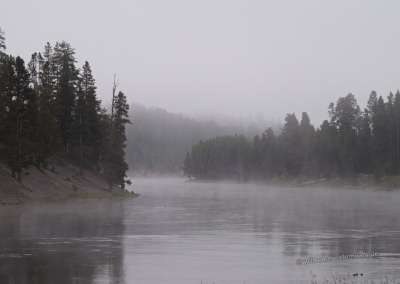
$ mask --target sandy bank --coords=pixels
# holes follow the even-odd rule
[[[119,198],[136,197],[137,195],[129,192],[119,187],[115,186],[111,193],[107,190],[108,185],[101,175],[93,171],[85,170],[82,177],[79,173],[79,168],[67,160],[60,159],[56,162],[54,171],[47,169],[40,170],[35,167],[31,167],[23,171],[23,175],[21,183],[11,177],[9,168],[5,165],[0,163],[0,204],[19,204],[35,202],[47,202],[77,199],[86,199],[95,198],[104,199]]]

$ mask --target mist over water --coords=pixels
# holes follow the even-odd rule
[[[400,36],[400,1],[226,1],[96,1],[23,1],[3,1],[0,11],[0,219],[0,284],[66,284],[137,283],[146,284],[327,283],[366,283],[400,282],[400,93],[399,89]],[[308,188],[279,188],[248,184],[190,183],[180,179],[134,179],[128,190],[143,195],[137,199],[14,206],[1,205],[22,203],[33,198],[50,199],[102,195],[104,188],[131,183],[125,175],[152,177],[184,175],[199,180],[261,181],[273,178],[298,180],[302,184],[318,184],[320,178],[333,183],[379,188],[385,191]]]
[[[111,273],[114,280],[123,279],[122,270],[122,261],[123,209],[122,204],[109,202],[84,202],[75,204],[71,203],[52,205],[46,205],[15,207],[0,207],[0,283],[101,283],[95,279],[105,279],[107,275]]]
[[[140,198],[124,201],[104,201],[20,207],[4,207],[0,209],[0,283],[149,283],[310,283],[311,277],[310,271],[315,274],[320,284],[324,278],[341,277],[352,279],[354,273],[363,273],[363,279],[383,279],[384,275],[399,278],[400,244],[399,193],[355,190],[306,188],[271,188],[263,186],[239,184],[186,183],[180,179],[135,179],[130,189],[143,194]],[[295,262],[301,259],[368,253],[373,251],[379,253],[376,257],[300,265]]]

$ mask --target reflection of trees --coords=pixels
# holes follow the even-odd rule
[[[292,191],[290,196],[284,195],[286,199],[277,200],[277,204],[282,204],[280,210],[283,214],[282,226],[284,247],[284,255],[291,256],[298,253],[302,256],[313,256],[318,251],[330,256],[337,255],[376,251],[380,253],[398,253],[400,249],[400,210],[397,199],[386,192],[368,192],[349,190],[323,190],[313,188],[309,189],[295,189],[299,192]]]
[[[123,214],[122,204],[109,202],[87,203],[71,205],[48,205],[39,207],[1,208],[0,215],[0,283],[35,283],[39,284],[54,283],[95,283],[99,280],[106,280],[113,283],[124,283],[123,278],[122,234],[124,229],[122,220]]]

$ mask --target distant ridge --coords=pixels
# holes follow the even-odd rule
[[[128,125],[126,131],[127,138],[126,159],[129,165],[131,175],[181,175],[184,157],[190,151],[192,146],[202,140],[224,135],[238,135],[242,134],[252,140],[256,134],[261,133],[271,125],[265,125],[265,127],[257,126],[249,121],[240,125],[235,121],[231,121],[231,125],[229,125],[229,119],[225,117],[225,125],[222,126],[212,120],[207,120],[204,114],[200,121],[186,115],[173,113],[161,108],[155,107],[147,107],[133,102],[130,107],[129,116],[131,120],[132,124]]]

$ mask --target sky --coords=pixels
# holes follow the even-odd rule
[[[119,81],[119,89],[125,93],[129,102],[165,108],[169,111],[186,114],[209,113],[246,117],[260,115],[268,119],[283,119],[287,113],[295,113],[300,120],[302,110],[307,112],[316,127],[328,117],[327,108],[330,103],[350,93],[355,95],[360,106],[364,108],[372,89],[385,98],[390,93],[400,89],[400,1],[340,0],[329,1],[317,0],[157,0],[130,1],[120,0],[77,1],[41,0],[2,0],[0,12],[0,26],[5,33],[8,54],[21,56],[27,63],[32,53],[42,51],[47,42],[54,46],[57,41],[67,41],[75,50],[79,68],[87,60],[92,67],[98,90],[98,96],[106,106],[110,102],[114,73]]]

